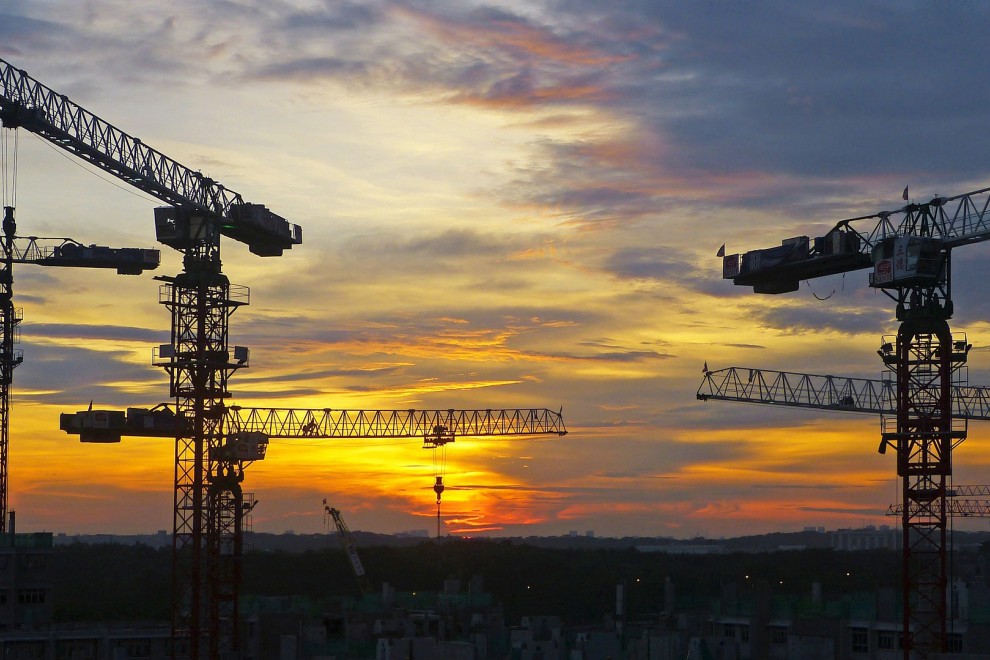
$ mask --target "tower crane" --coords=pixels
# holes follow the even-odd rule
[[[953,416],[953,385],[962,383],[970,346],[964,335],[950,333],[948,321],[953,316],[951,257],[953,249],[990,239],[990,187],[951,197],[936,196],[930,200],[840,221],[821,237],[800,236],[783,240],[780,246],[723,256],[722,275],[737,285],[752,286],[754,293],[781,294],[796,291],[801,280],[871,268],[869,285],[886,295],[894,304],[899,328],[896,337],[883,338],[879,354],[893,378],[894,407],[890,418],[882,418],[880,450],[895,449],[904,505],[902,518],[903,544],[903,627],[905,660],[916,654],[921,660],[947,649],[946,480],[951,474],[951,452],[966,436],[966,422]]]
[[[431,449],[437,444],[452,441],[455,436],[479,437],[529,435],[563,435],[567,433],[562,414],[546,409],[505,409],[347,410],[337,409],[257,408],[233,405],[214,408],[219,435],[225,441],[214,450],[230,470],[226,477],[227,508],[240,511],[244,471],[253,461],[265,459],[270,439],[423,439],[425,448]],[[80,442],[107,443],[121,442],[123,436],[152,437],[176,437],[188,433],[193,421],[184,409],[164,403],[151,408],[129,408],[124,411],[91,409],[60,415],[60,428],[67,433],[80,436]],[[218,544],[224,550],[214,560],[229,579],[223,583],[228,589],[213,594],[213,600],[225,602],[232,635],[237,629],[241,554],[243,546],[243,532],[240,515],[235,515],[217,530]]]
[[[339,510],[328,505],[325,498],[323,502],[325,513],[333,522],[337,531],[337,535],[342,548],[347,555],[362,595],[370,594],[372,589],[357,551],[355,542]]]
[[[247,364],[247,349],[235,349],[233,362],[228,347],[228,320],[235,310],[249,302],[247,287],[234,287],[221,271],[220,235],[245,243],[250,251],[261,256],[277,256],[302,241],[302,231],[262,205],[245,202],[240,194],[166,156],[71,101],[0,58],[0,122],[6,128],[23,128],[167,204],[154,210],[157,239],[183,254],[183,272],[176,277],[162,277],[159,300],[171,313],[171,342],[155,353],[153,363],[167,371],[175,406],[190,418],[189,430],[176,436],[173,529],[173,654],[217,658],[233,649],[225,645],[235,637],[218,629],[228,621],[229,604],[209,595],[229,593],[234,576],[223,571],[221,532],[238,513],[232,507],[230,474],[235,468],[222,453],[223,437],[216,412],[229,395],[227,383],[231,374]]]
[[[278,256],[302,242],[302,229],[260,204],[246,202],[240,194],[152,148],[56,92],[0,58],[0,123],[7,128],[23,128],[165,203],[153,211],[157,240],[183,254],[183,271],[177,276],[160,276],[159,302],[171,313],[170,341],[153,350],[152,363],[167,372],[174,419],[182,419],[169,436],[175,440],[172,572],[173,601],[172,614],[173,657],[217,659],[238,651],[239,641],[236,634],[239,573],[234,557],[242,516],[241,482],[245,464],[262,457],[265,443],[231,424],[225,400],[231,397],[227,381],[238,370],[249,366],[248,348],[228,345],[229,319],[236,310],[250,302],[249,288],[232,284],[221,269],[220,238],[224,236],[246,245],[251,253],[264,257]]]

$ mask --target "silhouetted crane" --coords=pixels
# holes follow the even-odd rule
[[[796,291],[801,280],[871,268],[869,284],[895,302],[896,318],[900,323],[897,337],[884,338],[878,353],[894,379],[896,405],[893,418],[882,429],[881,451],[889,446],[897,452],[897,471],[902,480],[903,518],[904,660],[914,653],[922,659],[947,649],[946,571],[946,479],[951,475],[951,450],[966,437],[966,424],[954,425],[952,386],[961,383],[970,346],[964,335],[952,335],[948,323],[954,311],[951,293],[951,252],[956,248],[990,239],[990,187],[952,197],[937,196],[925,203],[909,203],[894,211],[884,211],[840,221],[824,235],[813,240],[804,235],[783,240],[780,246],[723,256],[723,277],[739,285],[752,286],[755,293],[779,294]]]

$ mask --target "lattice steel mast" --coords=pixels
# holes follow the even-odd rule
[[[894,301],[899,328],[897,337],[884,341],[879,354],[895,379],[895,418],[883,421],[881,451],[888,446],[896,450],[898,475],[902,478],[904,553],[903,568],[905,660],[915,651],[920,659],[946,649],[946,480],[951,474],[951,449],[966,437],[966,423],[953,424],[953,385],[962,385],[970,346],[963,336],[953,337],[947,324],[953,313],[951,294],[951,249],[990,239],[990,187],[953,197],[936,197],[928,202],[842,221],[812,243],[806,236],[783,240],[782,246],[723,257],[723,277],[753,288],[756,293],[784,293],[797,290],[800,280],[873,267],[869,283]],[[874,221],[867,232],[856,231],[854,225]]]
[[[170,205],[155,212],[157,239],[184,254],[184,272],[174,278],[164,278],[160,299],[172,314],[171,347],[157,354],[156,363],[167,370],[176,407],[191,416],[189,435],[176,436],[173,554],[173,623],[174,655],[217,658],[237,647],[237,636],[231,633],[230,600],[236,600],[237,576],[227,571],[217,557],[226,550],[220,547],[221,530],[230,519],[232,492],[240,492],[229,465],[217,458],[223,432],[216,414],[228,392],[227,379],[240,365],[229,358],[227,329],[230,313],[248,300],[232,296],[230,283],[221,272],[220,235],[246,243],[251,251],[262,256],[275,256],[301,242],[301,229],[259,205],[246,203],[239,194],[151,148],[0,59],[0,120],[7,127],[22,127]]]

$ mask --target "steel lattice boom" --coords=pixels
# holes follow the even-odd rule
[[[164,155],[32,78],[25,72],[0,59],[0,121],[7,128],[22,127],[172,206],[211,218],[220,219],[220,233],[245,243],[260,254],[276,254],[302,242],[301,229],[260,206],[246,203],[240,194]]]
[[[986,518],[990,516],[990,485],[953,485],[946,493],[946,513],[953,517],[975,517]],[[902,503],[889,505],[886,516],[902,516],[905,510]],[[972,499],[978,497],[982,499]]]
[[[441,428],[444,437],[531,435],[565,435],[567,431],[561,413],[546,409],[496,409],[474,410],[439,409],[415,410],[358,410],[267,408],[232,406],[224,408],[221,425],[227,434],[246,433],[259,433],[270,439],[330,438],[343,439],[398,438],[429,438],[432,443]],[[169,437],[188,432],[188,418],[184,415],[178,415],[165,403],[152,409],[130,408],[125,411],[89,410],[61,414],[60,429],[71,434],[79,434],[83,442],[119,442],[123,436]]]
[[[990,501],[986,500],[956,499],[946,499],[945,514],[954,517],[978,517],[983,518],[990,517]],[[889,506],[886,515],[891,516],[902,516],[904,512],[903,504],[894,504]],[[941,503],[936,503],[933,508],[937,513],[942,514]],[[923,509],[915,506],[911,514],[915,515]]]
[[[894,381],[811,374],[742,367],[731,367],[707,372],[696,394],[699,400],[720,400],[893,416],[896,412],[896,387]],[[955,384],[952,388],[952,416],[959,419],[990,420],[990,388]]]
[[[494,436],[528,434],[566,434],[561,414],[545,409],[467,410],[319,410],[244,408],[233,406],[227,409],[226,419],[230,429],[263,432],[271,438],[325,437],[330,438],[422,438],[434,435],[441,426],[446,433],[456,436]]]

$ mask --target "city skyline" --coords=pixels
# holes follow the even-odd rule
[[[231,343],[251,348],[251,367],[231,377],[232,403],[249,406],[386,409],[562,408],[569,435],[560,438],[458,438],[448,451],[443,508],[447,533],[525,536],[594,529],[599,536],[717,536],[889,524],[885,512],[900,492],[893,457],[876,454],[880,426],[874,418],[695,400],[704,367],[741,366],[878,378],[880,336],[896,331],[892,302],[868,287],[866,271],[803,283],[796,293],[763,297],[721,279],[720,245],[730,253],[771,246],[792,235],[820,236],[840,219],[899,208],[905,185],[917,202],[985,187],[980,72],[987,48],[977,36],[988,11],[979,7],[841,3],[820,7],[773,3],[754,8],[697,3],[489,2],[178,2],[148,11],[124,2],[89,3],[0,1],[0,56],[131,135],[303,227],[303,243],[277,259],[260,259],[232,241],[223,243],[224,273],[251,290],[251,304],[231,317]],[[13,375],[10,454],[10,508],[18,511],[18,529],[129,534],[171,528],[174,447],[169,440],[125,438],[121,445],[84,445],[57,430],[59,413],[94,408],[149,407],[168,400],[166,373],[151,366],[151,349],[168,341],[168,318],[152,276],[179,273],[179,254],[154,241],[152,200],[20,130],[16,208],[21,235],[70,236],[85,243],[162,248],[163,266],[139,277],[15,265],[14,290],[25,360]],[[323,530],[322,498],[343,510],[351,528],[388,533],[434,526],[433,464],[417,441],[272,441],[266,460],[249,467],[244,489],[257,495],[256,531],[311,533]],[[981,290],[988,247],[976,244],[954,253],[956,315],[950,324],[971,341],[970,383],[990,385],[988,303]],[[957,483],[986,483],[986,431],[976,422],[955,457]]]

